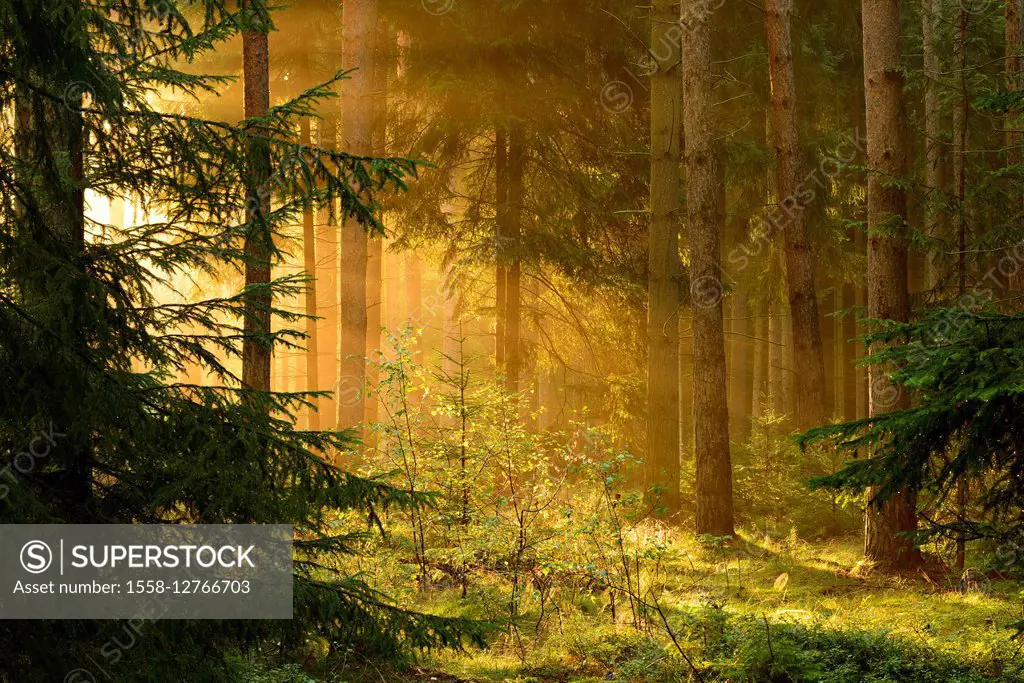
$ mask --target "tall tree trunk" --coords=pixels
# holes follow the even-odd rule
[[[858,363],[866,356],[863,342],[856,342],[854,357],[855,366],[854,370],[855,378],[855,418],[859,420],[868,417],[868,371]],[[857,315],[860,317],[866,314],[867,298],[867,287],[856,283],[855,288],[855,307],[858,311]],[[863,325],[859,321],[855,323],[855,335],[858,339],[862,339],[866,332]],[[862,237],[861,241],[865,241]]]
[[[316,231],[314,211],[312,205],[306,205],[303,211],[303,268],[310,280],[307,284],[304,294],[305,330],[307,337],[305,359],[305,391],[314,392],[319,391],[319,343],[317,325],[317,288]],[[312,399],[313,406],[307,410],[307,428],[311,430],[320,430],[320,423],[318,399]],[[301,123],[301,144],[309,146],[312,142],[310,118],[304,118]]]
[[[318,342],[318,372],[321,389],[330,389],[332,393],[318,400],[319,414],[318,421],[323,429],[336,426],[337,400],[337,389],[340,370],[338,337],[339,329],[339,282],[338,253],[340,230],[330,210],[326,207],[320,211],[317,238],[317,309],[321,319],[317,321]],[[332,150],[337,149],[337,116],[326,113],[318,123],[318,146]]]
[[[748,296],[744,291],[737,291],[733,296],[733,306],[732,373],[733,381],[732,386],[737,398],[733,401],[735,420],[731,417],[729,422],[737,422],[735,429],[740,441],[746,441],[750,435],[752,398],[751,369],[751,351],[752,341],[751,337],[755,336]]]
[[[689,22],[683,38],[683,66],[685,161],[687,192],[687,218],[690,239],[691,293],[693,301],[693,385],[696,481],[696,532],[725,537],[734,533],[732,471],[730,459],[723,323],[720,241],[721,218],[718,214],[716,183],[718,179],[714,134],[711,61],[711,17],[704,9],[704,0],[683,0]]]
[[[904,180],[906,160],[902,97],[903,77],[900,68],[900,17],[898,0],[862,0],[863,42],[869,177],[868,184],[868,314],[872,319],[908,320],[906,219],[907,207],[905,190],[892,180]],[[886,570],[907,570],[919,564],[920,556],[912,541],[899,534],[916,530],[917,522],[913,495],[900,493],[877,505],[872,501],[866,512],[865,555]],[[899,389],[892,386],[884,368],[874,366],[869,369],[869,414],[878,415],[907,403],[892,401]],[[869,489],[867,497],[872,498],[875,492]]]
[[[958,297],[964,297],[967,285],[967,243],[968,217],[966,201],[968,137],[968,123],[970,103],[967,81],[967,41],[970,15],[962,5],[957,15],[957,37],[955,43],[956,62],[959,75],[959,98],[955,106],[953,121],[954,155],[954,184],[957,200],[956,221],[958,250],[957,257],[957,287]],[[968,500],[968,481],[965,474],[958,479],[956,500],[957,510],[957,521],[962,524],[966,521],[966,507]],[[960,571],[964,569],[966,550],[966,535],[961,530],[956,536],[956,566]]]
[[[1004,67],[1005,87],[1008,92],[1018,92],[1022,87],[1022,72],[1024,72],[1021,55],[1024,24],[1024,0],[1006,0],[1005,17],[1005,48]],[[1022,136],[1019,130],[1021,126],[1021,113],[1018,108],[1008,113],[1004,125],[1006,129],[1005,138],[1005,145],[1007,149],[1007,165],[1012,166],[1020,165],[1022,161],[1021,148]],[[1008,288],[1019,295],[1024,289],[1024,266],[1019,265],[1018,270],[1009,277]],[[1016,192],[1018,206],[1022,205],[1024,193]],[[1015,307],[1019,310],[1021,302],[1015,302]]]
[[[505,305],[506,322],[504,347],[506,370],[506,386],[510,392],[519,392],[522,363],[521,335],[522,321],[522,294],[521,290],[522,250],[522,224],[524,209],[524,180],[526,157],[526,142],[522,126],[518,124],[512,127],[509,134],[508,173],[509,177],[508,196],[508,234],[510,261],[506,272]]]
[[[681,45],[677,25],[679,14],[676,3],[671,0],[655,0],[651,21],[651,45],[661,46],[654,53],[659,59],[656,70],[651,77],[651,142],[650,223],[648,243],[647,394],[647,457],[646,486],[661,491],[660,503],[669,515],[680,510],[680,403],[679,343],[680,269],[678,238],[680,227],[681,193],[680,175],[682,90],[680,76]]]
[[[384,297],[385,323],[390,332],[395,332],[400,325],[401,317],[401,287],[402,283],[401,272],[401,257],[392,250],[393,246],[390,243],[388,248],[384,249],[382,260],[384,271]]]
[[[270,337],[272,296],[267,286],[271,280],[272,229],[269,223],[270,203],[268,188],[271,175],[270,163],[270,150],[264,142],[253,139],[248,154],[247,200],[246,204],[247,222],[244,250],[246,256],[245,281],[247,290],[254,288],[260,291],[247,293],[245,299],[242,381],[247,387],[260,391],[269,391],[271,380],[271,360],[273,345]],[[244,117],[249,118],[265,116],[269,109],[269,56],[267,32],[263,29],[243,32],[243,61]]]
[[[941,120],[940,90],[938,80],[940,68],[940,60],[936,41],[941,19],[942,0],[924,0],[922,10],[923,55],[926,84],[924,103],[926,146],[926,161],[925,190],[927,194],[925,205],[925,234],[934,239],[940,239],[943,233],[944,219],[942,207],[944,187],[943,145],[940,139],[942,129]],[[937,254],[927,253],[927,287],[934,290],[942,279],[942,265]]]
[[[833,400],[833,415],[841,420],[845,418],[845,398],[846,376],[848,361],[846,356],[847,340],[845,333],[846,316],[838,314],[847,308],[844,298],[844,284],[841,278],[837,277],[834,286],[834,313],[832,321],[834,332],[834,353],[833,357],[834,369]]]
[[[339,428],[359,428],[365,421],[365,405],[363,397],[366,382],[367,288],[368,237],[362,226],[351,220],[343,221],[339,280],[341,285],[340,339],[342,368],[337,389],[337,424]],[[343,11],[342,60],[343,69],[356,69],[342,85],[341,96],[342,125],[340,142],[342,151],[353,155],[370,156],[373,152],[373,122],[375,91],[375,41],[377,30],[377,0],[346,0]]]
[[[419,328],[428,322],[423,307],[422,285],[423,269],[423,263],[419,256],[409,251],[404,257],[403,261],[405,280],[404,324]]]
[[[765,394],[765,386],[767,375],[768,345],[766,340],[769,338],[768,323],[769,308],[762,300],[752,309],[755,313],[753,320],[754,339],[753,344],[753,362],[751,382],[751,395],[750,412],[754,421],[760,420],[763,414],[763,409]]]
[[[806,428],[824,423],[826,405],[824,359],[812,258],[806,230],[804,211],[797,196],[803,165],[798,129],[796,92],[790,33],[791,0],[766,0],[765,17],[771,82],[772,128],[777,164],[777,191],[779,199],[779,218],[782,222],[785,251],[786,276],[793,337],[792,356],[799,360],[800,372],[796,374],[796,420],[799,427]]]
[[[505,242],[508,238],[508,136],[504,129],[499,127],[495,132],[495,312],[495,349],[494,354],[496,371],[500,373],[505,371],[506,301],[507,271]]]
[[[958,98],[954,106],[953,119],[953,181],[957,204],[955,216],[957,241],[956,278],[958,296],[962,296],[966,289],[967,263],[967,244],[968,218],[966,200],[968,138],[969,96],[967,82],[967,34],[970,14],[962,8],[957,12],[956,35],[954,47],[958,76]]]
[[[372,153],[376,156],[387,156],[387,133],[388,75],[391,70],[390,56],[394,53],[389,48],[389,33],[385,28],[384,22],[378,22],[375,46],[377,53],[374,63],[374,79],[375,91],[371,93],[372,101]],[[369,239],[368,249],[366,289],[367,318],[365,347],[367,356],[371,358],[381,348],[383,311],[382,283],[383,267],[383,236],[374,236]],[[380,376],[377,368],[367,361],[366,367],[366,384],[369,389],[364,405],[366,424],[377,422],[379,405],[375,390]],[[366,438],[374,438],[372,433]]]

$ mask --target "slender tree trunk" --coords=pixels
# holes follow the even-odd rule
[[[750,409],[752,418],[756,421],[762,417],[765,394],[765,385],[767,374],[767,368],[768,346],[766,341],[769,337],[768,326],[768,308],[764,302],[759,302],[757,306],[752,309],[756,314],[754,318],[753,363],[751,383],[751,400]]]
[[[736,433],[740,441],[746,441],[750,436],[752,399],[751,368],[751,351],[752,341],[751,337],[755,336],[748,296],[744,291],[737,291],[733,296],[733,313],[732,368],[733,386],[737,397],[733,403],[736,407],[734,421],[731,417],[730,422],[737,422]]]
[[[376,156],[387,156],[387,130],[388,74],[391,70],[389,58],[393,51],[388,49],[389,34],[382,21],[377,25],[377,37],[374,48],[378,50],[374,63],[374,83],[376,90],[371,94],[372,104],[372,153]],[[368,240],[366,292],[367,317],[365,349],[370,360],[382,346],[381,332],[383,316],[382,278],[383,272],[383,236],[374,236]],[[379,403],[375,394],[380,372],[368,361],[366,365],[368,395],[364,403],[366,424],[372,424],[377,421]],[[372,439],[375,434],[368,434],[367,438]]]
[[[924,103],[926,146],[926,161],[925,190],[927,197],[925,204],[925,234],[934,239],[942,239],[944,220],[942,207],[944,187],[943,168],[943,145],[940,139],[942,129],[941,118],[940,90],[938,81],[940,64],[936,34],[941,20],[942,0],[923,0],[922,13],[923,54],[926,83]],[[942,266],[938,256],[929,252],[927,256],[927,286],[930,290],[938,287],[942,277]]]
[[[367,292],[368,238],[362,226],[348,220],[343,221],[339,280],[341,285],[340,339],[342,368],[337,389],[337,424],[339,428],[359,428],[365,423],[364,396],[366,380]],[[375,41],[377,29],[377,0],[346,0],[343,11],[342,66],[347,69],[358,69],[342,84],[341,97],[342,122],[341,131],[341,150],[351,154],[369,157],[373,151],[373,114],[377,85],[375,81]]]
[[[510,129],[509,140],[508,172],[509,176],[508,209],[509,244],[510,262],[506,273],[505,304],[506,321],[504,346],[506,369],[506,385],[510,392],[519,392],[522,366],[521,336],[522,332],[522,273],[522,225],[524,209],[526,143],[523,128],[517,124]]]
[[[390,332],[395,332],[401,323],[401,257],[392,250],[393,247],[389,245],[384,251],[382,262],[384,270],[384,305],[386,325]]]
[[[319,390],[319,352],[317,322],[317,289],[316,230],[313,206],[309,205],[303,209],[303,266],[305,273],[312,279],[307,284],[304,294],[306,344],[305,363],[305,391],[315,392]],[[307,411],[307,428],[311,430],[320,430],[320,424],[318,399],[313,399],[313,407]],[[301,143],[308,146],[312,143],[310,118],[303,118],[301,125]]]
[[[680,74],[681,44],[678,31],[679,9],[673,0],[655,0],[651,21],[651,44],[660,47],[653,52],[658,59],[657,70],[651,76],[651,120],[650,223],[648,243],[647,392],[647,461],[646,486],[660,491],[660,504],[670,516],[680,510],[680,419],[679,326],[678,313],[680,307],[678,234],[680,229],[681,189],[680,181],[682,92]]]
[[[404,258],[405,288],[405,309],[404,322],[416,328],[420,328],[428,322],[423,307],[422,284],[423,263],[419,256],[411,252],[406,254]]]
[[[495,257],[495,348],[494,352],[496,371],[500,373],[505,372],[506,302],[507,273],[506,260],[506,242],[508,238],[508,145],[507,134],[503,128],[498,128],[495,133]]]
[[[963,297],[966,291],[967,265],[967,242],[968,216],[966,202],[968,138],[968,125],[970,102],[967,80],[967,41],[970,15],[962,5],[957,15],[957,38],[955,42],[955,50],[959,83],[959,99],[956,104],[953,117],[954,159],[954,184],[957,200],[956,224],[958,249],[957,260],[957,287],[958,297]],[[968,500],[968,481],[965,474],[958,479],[956,500],[957,508],[957,521],[963,524],[966,520],[966,508]],[[966,550],[966,536],[961,530],[956,537],[956,565],[959,570],[964,570]]]
[[[720,241],[721,222],[715,185],[718,179],[714,135],[711,60],[711,18],[704,8],[704,0],[683,0],[690,20],[683,38],[683,65],[685,160],[687,191],[687,221],[689,229],[693,323],[693,367],[696,485],[696,532],[729,537],[734,534],[732,472],[730,459],[723,323]]]
[[[797,195],[797,189],[802,177],[803,163],[798,130],[797,102],[790,33],[791,0],[766,0],[765,16],[771,81],[772,127],[777,164],[777,189],[779,200],[779,218],[783,224],[786,276],[793,337],[792,356],[799,359],[800,371],[796,376],[796,420],[799,427],[806,428],[824,423],[826,405],[824,357],[811,252],[806,231],[804,212]]]
[[[855,367],[854,371],[855,377],[855,418],[859,420],[868,417],[868,374],[866,369],[861,366],[858,362],[866,356],[863,342],[857,342],[854,354]],[[855,288],[855,306],[859,312],[858,317],[866,315],[867,297],[867,287],[857,284]],[[857,322],[855,325],[856,337],[861,340],[866,332],[864,325]]]
[[[318,342],[318,371],[321,389],[330,389],[332,393],[318,400],[319,412],[318,421],[323,429],[336,426],[337,404],[337,392],[340,364],[340,352],[338,343],[339,323],[339,282],[338,253],[340,229],[329,209],[325,208],[320,211],[317,239],[317,309],[321,319],[317,321]],[[326,114],[318,123],[318,146],[332,150],[337,149],[337,133],[338,123],[336,115]]]
[[[246,210],[247,227],[244,248],[246,257],[245,280],[247,290],[253,289],[245,297],[242,381],[249,388],[260,391],[270,391],[273,344],[271,337],[271,314],[272,298],[268,285],[271,281],[272,229],[269,223],[270,203],[268,188],[271,175],[269,147],[258,139],[250,142]],[[269,61],[268,38],[266,31],[245,31],[243,35],[243,60],[244,116],[248,118],[265,116],[269,109]]]
[[[831,322],[833,333],[833,377],[832,416],[842,419],[844,411],[844,394],[846,363],[845,354],[845,339],[843,333],[843,326],[844,318],[837,313],[843,310],[844,306],[843,299],[843,284],[840,278],[836,278],[833,291],[833,316]]]
[[[862,0],[863,36],[868,162],[871,172],[868,179],[868,314],[872,319],[908,320],[906,219],[907,207],[905,190],[892,180],[903,180],[906,170],[906,153],[902,101],[903,77],[900,68],[900,17],[898,0]],[[920,564],[920,555],[912,541],[899,534],[916,530],[917,522],[913,495],[900,493],[877,505],[873,500],[867,508],[865,550],[866,556],[888,570],[908,570]],[[884,368],[872,367],[869,372],[869,410],[873,416],[906,405],[905,400],[893,401],[899,390],[890,383]],[[868,490],[869,501],[875,492]]]
[[[956,276],[958,296],[962,296],[966,288],[967,264],[967,245],[968,217],[966,203],[968,136],[968,121],[970,104],[967,82],[967,34],[970,14],[962,7],[957,13],[956,37],[954,50],[956,57],[958,88],[958,97],[953,114],[953,181],[957,202],[955,217],[957,241]]]

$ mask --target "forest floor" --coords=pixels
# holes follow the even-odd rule
[[[948,575],[893,577],[873,572],[862,564],[859,541],[849,539],[814,544],[791,539],[776,541],[746,538],[737,548],[717,550],[686,542],[672,565],[665,567],[666,585],[658,600],[678,646],[674,643],[659,614],[651,615],[647,629],[634,629],[624,598],[619,599],[617,624],[612,622],[607,593],[599,593],[571,610],[554,610],[541,630],[534,628],[540,611],[524,613],[518,634],[499,632],[488,649],[422,656],[419,666],[400,675],[403,680],[503,682],[558,682],[691,680],[766,681],[1024,681],[1024,653],[1010,626],[1021,620],[1024,594],[1019,583],[994,580],[967,591]],[[422,607],[444,613],[467,613],[466,604],[488,600],[486,586],[480,586],[465,600],[436,592]],[[367,680],[399,680],[398,675],[373,672]]]

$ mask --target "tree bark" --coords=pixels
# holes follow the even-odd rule
[[[863,41],[868,163],[868,313],[870,318],[903,321],[908,319],[906,218],[907,206],[905,190],[892,180],[903,180],[906,170],[906,153],[902,103],[903,78],[900,70],[900,20],[898,0],[862,0]],[[896,495],[877,505],[872,501],[866,512],[865,555],[885,570],[909,570],[920,564],[920,555],[911,540],[899,534],[916,530],[917,522],[913,496],[908,493]],[[869,371],[869,413],[875,415],[906,405],[905,399],[894,400],[900,391],[889,382],[885,369],[873,365]],[[874,492],[869,489],[867,498],[872,499]]]
[[[495,132],[495,312],[495,339],[494,352],[496,371],[500,373],[505,370],[506,287],[507,283],[505,245],[508,235],[508,146],[507,135],[504,129],[499,127]]]
[[[790,33],[791,0],[766,0],[765,16],[771,85],[773,140],[777,162],[777,190],[779,201],[779,218],[783,225],[786,277],[793,338],[792,356],[799,360],[800,372],[796,374],[796,419],[798,428],[807,428],[824,423],[826,406],[824,355],[818,315],[818,305],[811,251],[808,241],[803,208],[797,194],[803,166],[797,119],[797,102]]]
[[[524,210],[524,180],[526,157],[526,143],[522,125],[516,125],[511,128],[509,137],[508,173],[509,177],[508,198],[508,236],[510,261],[506,272],[505,305],[506,322],[504,347],[506,371],[506,388],[515,394],[520,388],[520,375],[522,367],[522,351],[521,347],[522,309],[521,273],[522,269],[522,222]]]
[[[737,422],[734,428],[740,441],[746,441],[750,436],[752,399],[751,368],[751,347],[754,334],[748,296],[745,292],[737,291],[733,296],[732,316],[733,320],[732,359],[732,386],[736,393],[736,398],[733,402],[735,419],[730,418],[730,422]]]
[[[750,409],[753,420],[758,421],[762,418],[765,393],[765,384],[767,373],[767,340],[769,336],[767,323],[769,310],[764,302],[758,302],[757,306],[752,309],[756,314],[753,320],[754,339],[753,344],[753,362],[751,382],[751,398]]]
[[[1022,34],[1024,27],[1024,0],[1006,0],[1005,17],[1005,50],[1004,63],[1005,87],[1008,92],[1018,92],[1022,87],[1022,74],[1024,67],[1020,53],[1024,42]],[[1021,124],[1019,109],[1009,112],[1005,120],[1005,144],[1007,148],[1007,164],[1013,167],[1022,163],[1021,147],[1023,137],[1019,131]],[[1018,270],[1009,277],[1008,288],[1017,293],[1024,292],[1024,266],[1019,264]],[[1017,192],[1018,203],[1024,202],[1024,193]],[[1019,309],[1020,303],[1016,302],[1014,307]]]
[[[786,322],[781,303],[772,295],[768,305],[769,318],[768,323],[768,375],[767,380],[769,403],[772,412],[777,416],[783,416],[787,414],[785,379],[785,366],[784,353],[785,345],[784,326]]]
[[[967,34],[970,14],[962,7],[956,14],[956,36],[954,47],[958,77],[958,98],[954,106],[953,119],[953,183],[957,204],[955,216],[957,241],[956,278],[958,296],[962,296],[966,288],[967,264],[967,242],[968,218],[966,200],[968,138],[969,96],[967,82]]]
[[[683,0],[689,21],[683,36],[683,68],[685,159],[691,276],[691,296],[693,300],[693,385],[696,481],[696,532],[728,537],[734,534],[732,471],[730,458],[723,323],[720,241],[721,222],[716,189],[718,160],[714,146],[714,135],[711,60],[711,18],[704,8],[704,0]]]
[[[941,116],[940,91],[938,80],[940,65],[936,34],[941,20],[942,0],[924,0],[922,10],[923,55],[926,84],[924,103],[926,146],[926,163],[925,190],[927,194],[925,205],[925,233],[933,239],[941,239],[945,221],[942,208],[944,187],[943,146],[941,139]],[[927,287],[932,290],[939,286],[942,276],[942,265],[937,254],[927,253]]]
[[[242,380],[244,385],[257,391],[270,391],[273,344],[270,337],[272,297],[268,286],[271,280],[272,229],[269,223],[270,203],[269,193],[270,167],[270,150],[264,142],[254,138],[249,144],[246,211],[247,226],[244,244],[246,289],[255,288],[260,291],[247,293],[244,306],[242,366]],[[268,37],[265,30],[243,31],[243,61],[244,117],[249,118],[265,116],[269,109],[269,60]]]
[[[304,390],[310,392],[319,391],[319,343],[317,325],[317,287],[316,232],[314,211],[312,205],[306,205],[303,211],[303,265],[305,273],[311,278],[307,284],[304,294],[305,330],[307,337],[305,359],[305,368],[306,378]],[[312,399],[313,407],[307,409],[307,429],[312,430],[320,430],[319,408],[317,399]],[[303,118],[301,125],[301,144],[311,145],[311,122],[309,118]]]
[[[680,267],[678,240],[681,204],[680,165],[681,161],[682,93],[680,74],[681,45],[678,27],[679,12],[673,0],[655,0],[651,21],[651,44],[659,48],[653,51],[658,60],[657,69],[651,76],[651,116],[650,222],[648,242],[647,393],[648,410],[646,430],[647,448],[646,487],[660,492],[659,505],[670,515],[678,512],[681,506],[680,491],[680,417],[679,328],[678,313],[680,305],[679,275]]]
[[[317,321],[318,342],[318,373],[322,389],[330,389],[332,393],[318,400],[319,415],[318,420],[323,429],[336,426],[337,400],[336,391],[340,370],[338,337],[339,331],[339,282],[338,253],[340,230],[329,208],[320,210],[317,240],[317,309],[321,319]],[[332,150],[337,149],[337,116],[327,113],[318,123],[318,146]]]
[[[369,361],[382,346],[383,296],[383,235],[369,238],[368,247],[366,290],[367,318],[365,347],[368,358],[366,365],[366,384],[369,390],[364,405],[366,424],[377,422],[379,405],[376,390],[380,372]],[[388,75],[392,65],[389,58],[394,52],[388,49],[389,32],[384,29],[384,22],[379,22],[374,46],[377,52],[374,62],[374,91],[371,95],[372,99],[372,153],[376,156],[387,156],[387,133]]]
[[[341,230],[341,251],[339,279],[341,286],[340,340],[341,344],[341,370],[337,390],[337,427],[360,429],[365,421],[365,403],[363,397],[366,381],[367,297],[368,237],[362,226],[351,220],[345,220]],[[377,0],[346,0],[343,11],[342,64],[344,69],[356,69],[342,85],[341,94],[342,125],[341,130],[341,150],[353,155],[370,156],[373,152],[373,112],[377,85],[374,81],[375,44],[377,20]]]

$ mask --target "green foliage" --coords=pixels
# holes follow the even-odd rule
[[[879,322],[879,331],[868,340],[879,349],[867,359],[876,372],[888,371],[893,384],[892,393],[906,392],[913,400],[913,406],[862,420],[817,428],[799,438],[803,445],[826,441],[857,457],[835,474],[818,479],[816,485],[858,491],[874,486],[876,503],[903,489],[923,493],[932,501],[948,500],[960,481],[977,481],[975,500],[984,516],[976,521],[948,522],[932,520],[930,532],[944,534],[966,533],[969,538],[994,538],[1015,547],[1022,531],[1024,425],[1024,345],[1020,344],[1024,317],[978,311],[965,304],[957,308],[934,309],[914,323]]]
[[[405,647],[458,646],[468,625],[404,610],[354,576],[321,570],[320,557],[355,551],[356,539],[331,527],[338,510],[372,520],[384,507],[419,505],[418,497],[378,479],[356,477],[333,466],[328,456],[352,445],[349,433],[298,431],[293,418],[312,396],[258,392],[242,385],[238,366],[245,334],[239,322],[255,289],[279,299],[301,291],[305,277],[288,276],[225,296],[194,300],[175,291],[192,277],[240,272],[256,258],[242,248],[254,222],[250,199],[273,200],[273,212],[260,218],[269,233],[286,240],[281,229],[306,204],[333,206],[369,230],[380,229],[375,193],[404,188],[416,165],[404,159],[369,159],[299,145],[295,138],[298,122],[331,94],[332,80],[271,109],[267,116],[231,125],[175,111],[166,100],[172,93],[190,100],[215,91],[226,79],[192,74],[192,61],[247,27],[269,25],[267,9],[262,2],[245,3],[244,13],[216,0],[184,3],[131,0],[105,3],[0,1],[0,188],[0,376],[6,389],[0,400],[0,442],[5,452],[21,453],[43,432],[51,439],[47,456],[6,464],[0,523],[291,523],[302,539],[296,565],[296,620],[272,622],[150,622],[137,639],[146,645],[118,654],[116,672],[121,680],[176,681],[231,680],[223,654],[271,643],[281,655],[316,637],[351,648],[395,654]],[[0,641],[7,652],[0,680],[58,680],[102,651],[120,624],[71,621],[0,625]],[[147,216],[139,225],[105,225],[85,217],[86,192],[91,199],[132,198]],[[305,335],[286,326],[255,341],[278,350],[297,347]],[[255,142],[267,149],[273,175],[256,188],[250,150]],[[180,378],[194,362],[214,379],[203,386]],[[275,307],[271,313],[290,323],[296,314]]]
[[[850,499],[841,495],[809,491],[806,481],[835,471],[839,460],[833,448],[817,447],[800,450],[785,431],[786,420],[766,407],[759,419],[755,420],[749,440],[735,451],[733,466],[738,515],[743,522],[767,534],[787,534],[792,526],[804,537],[843,535],[855,529],[858,522],[858,511],[851,509]]]

